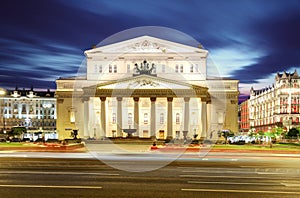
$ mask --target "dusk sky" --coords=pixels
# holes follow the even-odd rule
[[[242,95],[247,95],[252,85],[256,90],[271,85],[274,81],[275,73],[284,71],[293,72],[296,68],[300,73],[300,0],[209,0],[162,0],[158,1],[150,0],[12,0],[6,1],[2,0],[0,7],[1,24],[0,39],[0,87],[11,89],[16,87],[23,88],[28,88],[32,85],[36,88],[55,89],[55,78],[75,76],[84,58],[83,52],[111,35],[127,29],[142,26],[161,26],[175,29],[191,36],[199,42],[210,54],[210,58],[219,69],[220,75],[240,80],[240,91]]]

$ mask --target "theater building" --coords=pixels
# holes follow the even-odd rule
[[[68,138],[73,130],[78,130],[80,138],[126,137],[130,135],[142,138],[155,138],[159,139],[192,137],[196,133],[200,137],[214,136],[219,131],[224,129],[238,131],[238,80],[222,78],[218,76],[207,76],[207,61],[208,51],[201,47],[195,47],[153,37],[147,36],[141,36],[135,38],[93,48],[84,52],[86,59],[86,67],[84,67],[84,75],[67,78],[60,78],[56,80],[57,88],[56,92],[57,104],[57,130],[61,139]]]

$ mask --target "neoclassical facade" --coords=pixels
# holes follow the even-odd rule
[[[207,76],[207,67],[206,63],[208,52],[200,47],[198,48],[148,36],[143,36],[94,48],[85,51],[86,60],[85,75],[71,78],[61,78],[56,80],[57,86],[56,94],[57,100],[57,131],[61,139],[68,138],[73,130],[78,130],[80,138],[126,137],[128,133],[141,138],[156,138],[160,139],[193,137],[194,134],[198,134],[198,138],[212,136],[220,130],[227,129],[234,131],[238,131],[238,80],[227,79],[216,76],[212,77]]]

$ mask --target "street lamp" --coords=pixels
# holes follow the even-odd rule
[[[2,115],[3,123],[3,131],[2,129],[3,133],[6,133],[5,128],[5,119],[4,108],[3,111]],[[0,88],[0,96],[2,97],[6,95],[6,90],[2,88]],[[2,109],[2,102],[4,102],[4,98],[2,98],[2,100],[1,104],[0,109]]]

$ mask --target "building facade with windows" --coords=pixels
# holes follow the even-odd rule
[[[249,101],[247,100],[243,101],[239,106],[240,110],[239,109],[240,122],[239,124],[240,130],[238,131],[243,132],[248,132],[250,128],[249,110]]]
[[[238,127],[237,109],[238,105],[238,80],[207,76],[206,58],[208,54],[207,50],[148,36],[142,36],[131,39],[93,48],[84,52],[86,59],[86,75],[68,78],[61,78],[56,80],[57,88],[56,92],[57,102],[57,129],[61,139],[68,138],[74,129],[79,130],[79,137],[84,138],[124,137],[130,133],[134,136],[142,138],[154,138],[163,139],[192,137],[195,133],[200,137],[212,136],[222,129],[237,131]]]
[[[292,73],[285,72],[281,73],[277,73],[275,80],[275,84],[269,87],[263,89],[257,90],[251,88],[250,93],[250,98],[248,102],[250,118],[250,128],[255,128],[256,131],[260,130],[264,131],[268,131],[275,127],[283,127],[287,129],[299,126],[300,112],[299,113],[300,97],[300,78],[296,70]]]
[[[45,91],[34,91],[33,88],[28,90],[20,90],[16,88],[15,90],[6,90],[2,89],[3,93],[0,97],[0,116],[0,129],[3,134],[9,131],[16,126],[25,126],[29,131],[44,132],[42,131],[55,132],[56,130],[56,99],[54,96],[54,92],[49,90]]]

